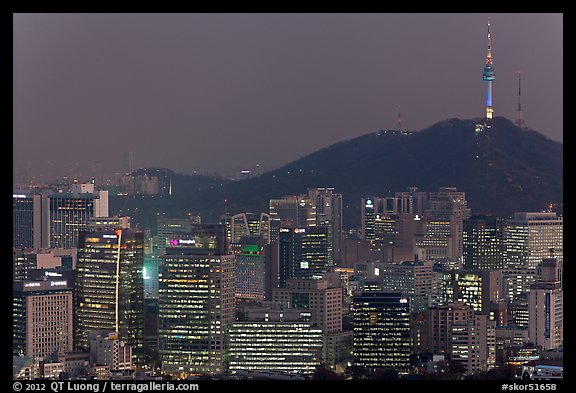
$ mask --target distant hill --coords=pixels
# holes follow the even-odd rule
[[[474,213],[491,213],[505,218],[517,211],[540,211],[552,203],[561,203],[563,199],[563,145],[548,138],[536,131],[518,127],[506,118],[495,117],[493,127],[477,133],[474,126],[482,119],[449,119],[417,132],[379,131],[334,144],[261,176],[240,181],[228,181],[216,178],[198,180],[195,176],[186,176],[179,180],[184,184],[186,178],[197,187],[183,187],[180,193],[176,188],[171,198],[158,198],[153,204],[150,197],[134,199],[132,209],[139,206],[141,219],[134,217],[139,223],[148,224],[158,212],[178,216],[189,212],[200,213],[204,222],[215,221],[224,211],[224,199],[228,200],[227,209],[232,213],[247,211],[268,211],[268,199],[305,192],[308,187],[333,187],[344,196],[344,227],[358,227],[360,222],[360,197],[365,196],[386,196],[413,186],[422,191],[434,191],[441,187],[454,187],[465,192],[468,204]],[[112,214],[117,204],[111,200]],[[132,204],[123,200],[125,207]]]

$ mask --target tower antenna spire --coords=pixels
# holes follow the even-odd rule
[[[483,73],[483,80],[487,82],[486,97],[486,108],[485,127],[489,128],[491,125],[493,116],[492,97],[492,83],[495,78],[492,53],[491,40],[490,20],[488,17],[487,28],[487,35],[488,45],[486,59],[484,68]]]
[[[401,112],[401,108],[399,104],[398,107],[398,114],[397,119],[398,131],[402,131],[402,123]]]
[[[522,109],[521,104],[521,77],[522,71],[518,69],[518,97],[517,120],[516,122],[517,126],[521,128],[524,127],[524,122]]]

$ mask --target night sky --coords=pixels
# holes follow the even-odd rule
[[[42,182],[58,176],[122,172],[125,152],[133,150],[135,167],[163,166],[181,173],[214,172],[229,174],[260,164],[268,171],[332,144],[381,129],[396,129],[399,105],[404,129],[419,130],[451,117],[467,119],[484,116],[485,90],[482,74],[486,53],[486,21],[490,16],[495,75],[493,94],[494,115],[517,119],[518,70],[522,69],[522,104],[526,125],[559,142],[563,142],[563,15],[558,13],[494,14],[364,14],[360,13],[268,14],[135,14],[36,14],[13,14],[13,153],[16,177],[26,174]]]

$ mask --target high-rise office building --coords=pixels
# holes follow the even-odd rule
[[[76,302],[75,347],[80,350],[89,350],[89,332],[97,330],[105,330],[119,333],[119,338],[133,349],[134,361],[137,363],[141,361],[143,341],[144,296],[143,271],[143,231],[136,229],[104,229],[88,232],[81,232],[79,237],[76,288]]]
[[[376,215],[377,210],[376,199],[375,197],[367,197],[365,198],[361,198],[361,237],[363,240],[372,241],[374,240],[374,223]]]
[[[490,319],[488,315],[473,315],[472,318],[452,323],[450,332],[451,340],[451,345],[450,357],[453,362],[458,362],[464,367],[465,373],[470,374],[487,371],[496,367],[496,321]]]
[[[159,216],[156,223],[157,235],[152,237],[150,233],[145,232],[145,245],[144,250],[145,254],[144,271],[145,297],[154,299],[158,299],[158,286],[160,257],[165,254],[166,248],[170,246],[170,240],[177,238],[179,234],[189,234],[194,224],[199,224],[201,220],[200,216],[191,215],[184,218],[174,218]]]
[[[535,270],[531,269],[522,268],[510,269],[502,269],[502,276],[504,296],[510,302],[512,302],[528,292],[531,284],[535,281],[536,275]]]
[[[314,201],[304,196],[286,196],[279,199],[270,199],[269,204],[269,214],[272,221],[280,221],[280,226],[287,227],[303,227],[314,226],[316,223],[316,206]]]
[[[328,232],[326,227],[309,227],[305,228],[297,227],[292,227],[288,228],[280,228],[278,243],[279,279],[278,286],[284,287],[288,279],[321,277],[328,270]]]
[[[427,317],[428,341],[428,352],[447,355],[451,359],[460,363],[467,373],[486,371],[494,367],[496,359],[496,347],[495,336],[496,322],[487,315],[480,315],[475,313],[471,306],[460,301],[432,307],[426,313]]]
[[[40,248],[42,245],[41,241],[42,229],[42,195],[31,193],[27,191],[13,191],[13,248]]]
[[[155,240],[149,229],[144,229],[144,260],[143,269],[144,291],[144,295],[145,299],[158,299],[158,294],[159,264],[160,260],[154,240]]]
[[[289,307],[312,311],[311,322],[315,325],[320,327],[324,333],[332,333],[342,331],[342,288],[338,287],[330,287],[326,279],[293,279],[287,281],[286,287],[273,290],[273,301],[287,303]]]
[[[426,192],[417,191],[417,187],[409,187],[407,191],[397,192],[392,197],[370,197],[361,199],[361,238],[372,242],[373,246],[381,250],[392,242],[397,255],[403,255],[394,259],[397,261],[413,259],[413,238],[416,233],[422,232],[422,222],[420,221],[427,206],[428,197]],[[421,224],[416,228],[411,228],[410,224]],[[380,226],[380,232],[378,237],[377,230]]]
[[[46,221],[46,237],[42,243],[43,247],[62,248],[68,248],[77,247],[79,233],[88,229],[90,218],[97,217],[108,217],[108,191],[104,191],[90,192],[90,188],[85,189],[79,186],[71,193],[50,194],[44,199],[47,207],[42,207],[47,216]]]
[[[463,255],[463,221],[471,216],[471,211],[468,207],[464,192],[459,192],[453,187],[442,187],[436,192],[429,192],[428,207],[425,212],[424,217],[424,235],[417,240],[417,247],[422,248],[425,252],[425,259],[443,261],[443,260],[454,261],[460,261]]]
[[[234,254],[228,254],[225,225],[217,224],[194,224],[189,234],[178,234],[176,238],[170,240],[170,246],[161,257],[158,306],[159,324],[159,354],[163,370],[167,374],[180,374],[185,375],[201,373],[216,374],[224,371],[227,346],[226,338],[230,324],[234,321],[235,307],[235,271]]]
[[[563,217],[558,215],[554,212],[517,212],[507,223],[505,230],[506,254],[509,269],[529,269],[534,270],[543,259],[549,257],[552,249],[554,257],[563,260]]]
[[[273,290],[273,301],[286,303],[291,307],[309,311],[312,325],[319,327],[322,331],[323,342],[324,342],[322,359],[324,364],[333,366],[338,360],[344,356],[345,348],[341,350],[338,349],[346,346],[346,341],[349,340],[349,335],[342,331],[342,317],[343,291],[339,284],[336,286],[331,286],[327,279],[292,279],[287,281],[286,287]]]
[[[267,276],[270,272],[267,266],[270,262],[270,253],[267,241],[260,236],[244,236],[238,242],[232,243],[230,248],[235,257],[235,295],[236,299],[243,299],[257,301],[263,301],[266,296],[266,282],[269,278]]]
[[[353,366],[372,369],[373,368],[390,367],[402,372],[409,371],[411,346],[410,333],[410,320],[409,299],[398,292],[366,292],[354,297],[353,314]]]
[[[334,262],[339,263],[341,259],[342,245],[342,194],[334,192],[334,188],[310,188],[308,191],[308,198],[313,201],[316,207],[316,226],[323,226],[327,228],[328,238],[328,262],[331,266]]]
[[[474,314],[472,307],[461,302],[452,302],[441,305],[430,307],[427,312],[428,342],[428,351],[433,353],[442,354],[450,354],[452,350],[452,340],[451,333],[453,324],[472,319]]]
[[[406,191],[396,192],[393,196],[398,200],[399,200],[398,204],[400,208],[396,213],[411,214],[422,216],[424,213],[427,207],[428,194],[423,191],[418,191],[418,187],[408,187]]]
[[[455,297],[457,301],[460,301],[472,307],[476,313],[487,314],[490,312],[491,303],[499,300],[504,299],[502,276],[502,272],[498,270],[491,271],[483,270],[477,271],[462,271],[455,274]]]
[[[309,311],[289,308],[282,303],[272,303],[266,302],[262,307],[249,309],[245,318],[232,324],[230,328],[230,343],[229,370],[233,373],[240,371],[260,371],[305,374],[312,374],[322,362],[322,351],[323,345],[322,330],[318,327],[314,327],[310,321],[310,315]]]
[[[532,343],[545,350],[556,349],[563,345],[563,332],[564,310],[562,282],[562,261],[557,258],[544,258],[537,268],[537,280],[531,285],[529,293],[529,321],[528,325],[529,329],[529,338]]]
[[[436,298],[436,287],[432,269],[432,262],[426,261],[405,261],[403,262],[382,264],[379,274],[382,284],[383,291],[400,292],[404,296],[410,298],[410,312],[416,312],[425,311],[432,305]]]
[[[161,255],[165,253],[165,249],[170,246],[170,240],[177,238],[180,233],[185,235],[189,234],[194,224],[200,224],[200,217],[196,216],[191,216],[183,218],[175,218],[161,217],[161,216],[157,218],[157,235],[155,237],[158,255]]]
[[[26,356],[34,358],[43,358],[55,352],[67,352],[73,350],[73,283],[61,277],[55,277],[50,279],[26,280],[20,280],[14,281],[13,290],[13,356]]]
[[[262,213],[258,214],[246,212],[233,215],[230,219],[230,229],[231,227],[229,242],[234,243],[239,242],[242,237],[247,236],[260,236],[269,243],[270,239],[270,215],[266,213]]]
[[[494,216],[478,215],[474,215],[469,218],[464,220],[463,227],[463,268],[469,270],[502,270],[505,266],[505,255],[504,232],[505,221]]]

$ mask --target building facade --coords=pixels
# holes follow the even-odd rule
[[[225,354],[227,350],[227,336],[230,325],[234,320],[235,308],[235,256],[227,253],[225,225],[195,224],[189,235],[183,235],[171,240],[171,247],[167,247],[166,252],[161,258],[160,269],[158,308],[159,328],[159,354],[164,372],[171,375],[214,374],[225,371]]]
[[[563,345],[563,333],[564,309],[562,282],[562,262],[556,258],[544,258],[538,267],[539,273],[538,279],[531,285],[529,293],[529,314],[528,333],[530,341],[539,347],[545,350],[556,349]]]
[[[78,247],[78,259],[76,289],[76,308],[75,345],[77,350],[89,350],[89,332],[102,330],[118,332],[120,339],[133,349],[134,360],[137,364],[142,360],[143,342],[144,297],[143,266],[144,257],[143,248],[143,231],[136,229],[108,229],[88,232],[81,232]]]
[[[280,372],[291,374],[312,374],[322,361],[322,351],[323,345],[322,330],[318,327],[313,327],[309,320],[311,313],[287,307],[282,303],[272,303],[256,309],[248,310],[246,319],[232,323],[230,330],[229,370],[233,373],[240,371],[257,371]]]
[[[43,280],[22,280],[14,281],[13,290],[13,356],[26,356],[34,358],[43,358],[55,352],[64,352],[73,350],[73,283],[66,279],[56,278]]]
[[[353,314],[353,366],[370,369],[388,367],[394,368],[400,372],[407,372],[409,368],[411,347],[410,332],[410,318],[409,299],[398,292],[366,292],[354,297]]]

